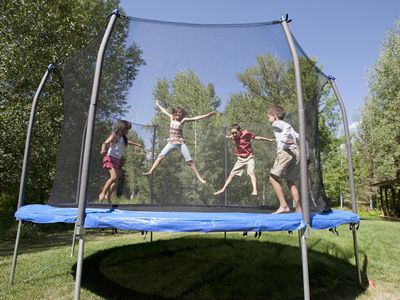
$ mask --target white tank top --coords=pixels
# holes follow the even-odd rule
[[[126,146],[125,147],[124,138],[121,136],[118,141],[114,144],[112,144],[109,146],[107,154],[116,158],[120,159],[122,156]]]

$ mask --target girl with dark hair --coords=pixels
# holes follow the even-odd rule
[[[110,201],[111,199],[111,195],[117,185],[123,165],[122,158],[125,149],[127,145],[131,145],[139,147],[143,147],[144,146],[134,141],[129,141],[126,136],[128,132],[132,126],[130,122],[123,120],[118,120],[111,135],[103,142],[100,153],[103,155],[106,154],[103,159],[103,168],[109,170],[110,176],[104,185],[98,199],[101,202],[105,200]],[[108,150],[106,149],[108,145]]]

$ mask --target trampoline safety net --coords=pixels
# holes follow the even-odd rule
[[[276,154],[276,143],[252,140],[254,153],[258,195],[253,197],[250,179],[245,172],[241,177],[235,176],[226,193],[218,196],[212,194],[221,188],[236,161],[235,146],[224,137],[230,134],[231,125],[235,123],[259,136],[274,138],[272,127],[268,121],[267,112],[270,105],[277,104],[282,106],[286,113],[285,120],[299,132],[294,69],[293,62],[285,35],[280,24],[276,22],[247,24],[207,25],[164,22],[126,17],[118,19],[106,50],[96,111],[95,128],[92,145],[87,200],[88,205],[98,202],[98,197],[105,182],[109,177],[109,171],[102,167],[103,156],[100,152],[102,143],[109,137],[118,119],[129,120],[133,125],[127,136],[128,140],[143,144],[144,148],[128,145],[124,153],[122,171],[111,203],[153,207],[185,206],[190,210],[192,206],[201,207],[276,207],[278,202],[268,179]],[[61,74],[64,90],[64,118],[58,152],[54,183],[48,204],[77,204],[85,134],[97,55],[104,32],[100,32],[94,40],[61,67]],[[320,100],[325,94],[324,87],[328,79],[305,54],[297,43],[301,66],[306,126],[306,138],[308,145],[308,191],[311,209],[317,211],[329,208],[324,192],[319,152],[318,127],[318,113]],[[179,151],[174,151],[163,160],[152,176],[143,176],[168,141],[170,121],[155,105],[156,98],[170,114],[175,106],[182,106],[190,117],[202,115],[215,110],[217,114],[201,120],[186,123],[183,130],[185,142],[200,173],[207,183],[199,182]],[[290,204],[290,194],[286,187],[285,192]]]

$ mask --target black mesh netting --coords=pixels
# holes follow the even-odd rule
[[[124,155],[124,165],[121,176],[112,199],[112,203],[143,205],[160,207],[177,206],[191,206],[207,207],[211,206],[268,207],[277,206],[278,202],[268,179],[276,153],[276,142],[252,141],[255,154],[258,196],[251,196],[250,178],[245,174],[241,177],[236,176],[224,195],[214,196],[214,192],[220,189],[236,160],[233,145],[224,138],[229,132],[231,124],[236,123],[260,136],[273,137],[273,132],[267,118],[268,107],[272,104],[279,104],[285,108],[287,115],[285,119],[298,131],[297,103],[293,63],[283,29],[279,23],[266,23],[231,25],[204,25],[163,22],[130,18],[118,19],[106,52],[97,108],[91,158],[88,194],[88,204],[97,202],[102,187],[109,176],[108,171],[102,168],[101,144],[110,134],[117,119],[130,120],[133,125],[127,138],[145,145],[144,149],[128,145]],[[61,68],[64,87],[64,120],[58,152],[55,180],[49,203],[54,204],[72,204],[77,202],[77,194],[82,158],[86,121],[91,95],[96,57],[103,33],[99,33],[98,37]],[[306,120],[306,137],[309,147],[309,184],[310,206],[315,210],[322,210],[328,207],[325,199],[319,158],[318,117],[319,102],[327,79],[299,47]],[[219,111],[215,116],[186,124],[184,128],[185,141],[201,175],[208,183],[200,183],[179,152],[175,152],[164,159],[158,169],[149,177],[143,176],[166,143],[169,135],[169,119],[155,108],[155,99],[159,99],[161,103],[170,113],[174,106],[183,106],[190,116],[202,115],[214,110]],[[290,194],[285,187],[288,203],[291,203]]]

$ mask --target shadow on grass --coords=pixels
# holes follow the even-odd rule
[[[44,251],[55,247],[72,245],[72,242],[74,230],[74,224],[68,224],[59,223],[53,224],[40,224],[40,225],[28,223],[24,223],[23,232],[19,245],[19,254]],[[15,244],[15,237],[11,238],[5,239],[0,239],[0,257],[13,255]],[[101,231],[100,229],[94,229],[90,231],[90,236],[93,237],[108,235],[112,235],[114,231],[110,230]],[[29,229],[31,226],[35,230]]]
[[[164,240],[148,243],[131,245],[105,250],[85,258],[81,286],[106,299],[164,299],[168,298],[195,299],[303,299],[303,288],[301,254],[298,248],[275,243],[243,240],[227,240],[211,238],[181,238],[173,240]],[[310,291],[312,299],[353,299],[365,291],[367,286],[357,284],[356,268],[345,260],[310,250],[309,255]],[[73,266],[72,273],[74,273],[77,266]],[[366,269],[362,271],[364,277]]]

